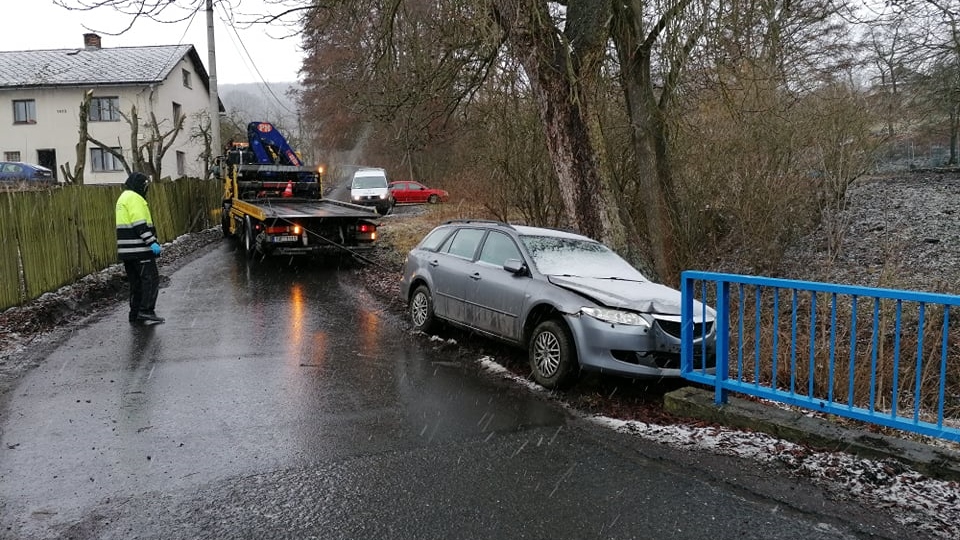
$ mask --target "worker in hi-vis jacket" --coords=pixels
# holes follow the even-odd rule
[[[116,204],[116,228],[118,256],[123,263],[130,288],[129,305],[129,322],[134,323],[161,323],[165,320],[154,312],[159,290],[159,273],[156,259],[162,251],[158,241],[146,198],[150,180],[144,173],[132,172],[124,184],[124,190],[119,197]]]

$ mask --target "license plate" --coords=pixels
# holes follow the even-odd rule
[[[272,242],[277,243],[296,242],[300,239],[296,236],[272,236]]]

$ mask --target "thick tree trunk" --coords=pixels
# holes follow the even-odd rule
[[[589,121],[588,98],[579,82],[577,67],[558,31],[552,24],[546,1],[496,0],[494,18],[508,36],[510,45],[522,64],[531,84],[545,132],[548,147],[557,176],[565,210],[572,227],[583,234],[606,242],[614,238],[618,218],[607,213],[603,196],[605,190]]]
[[[576,74],[576,79],[579,83],[579,94],[586,97],[580,100],[587,110],[585,119],[595,157],[596,170],[600,180],[602,209],[605,226],[602,241],[629,260],[634,259],[626,231],[627,225],[621,218],[621,195],[613,184],[604,135],[603,122],[598,104],[607,96],[602,95],[601,69],[607,60],[609,35],[609,23],[612,12],[612,3],[593,0],[581,0],[568,2],[567,18],[563,33],[571,51],[572,72]],[[644,263],[639,266],[649,266]]]

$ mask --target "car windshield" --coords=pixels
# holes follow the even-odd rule
[[[362,189],[383,188],[388,185],[383,177],[373,176],[369,177],[355,177],[353,181],[353,188],[358,189]]]
[[[614,252],[604,245],[597,242],[574,238],[547,236],[536,236],[522,235],[521,239],[531,256],[538,271],[546,275],[564,275],[600,278],[616,278],[639,281],[647,281],[642,274]]]

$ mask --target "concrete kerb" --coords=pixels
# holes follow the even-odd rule
[[[719,406],[714,403],[714,391],[693,387],[685,387],[664,395],[664,408],[675,415],[698,419],[734,428],[760,432],[796,443],[830,451],[841,451],[872,459],[896,459],[928,477],[946,480],[960,481],[960,452],[902,438],[844,427],[821,418],[813,417],[797,411],[781,409],[730,395],[727,404]]]

